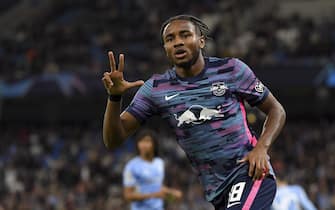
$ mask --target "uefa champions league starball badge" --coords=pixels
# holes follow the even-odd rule
[[[260,93],[264,92],[264,86],[262,82],[259,81],[256,83],[255,90]]]

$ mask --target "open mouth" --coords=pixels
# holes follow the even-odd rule
[[[187,50],[179,49],[175,51],[175,57],[178,59],[185,57],[187,52],[185,51]]]

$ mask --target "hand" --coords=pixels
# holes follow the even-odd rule
[[[163,186],[159,192],[155,193],[154,197],[159,198],[171,200],[176,200],[174,199],[180,200],[182,198],[183,194],[180,190],[175,189],[166,187],[167,186]]]
[[[156,193],[155,193],[153,197],[165,199],[168,195],[169,193],[169,188],[168,188],[164,186],[162,186],[160,191]]]
[[[169,191],[169,195],[170,195],[174,198],[179,200],[183,197],[183,193],[179,190],[175,189],[171,189],[170,187]]]
[[[269,164],[268,159],[269,161],[269,157],[267,154],[267,150],[261,146],[256,145],[253,149],[253,150],[248,153],[244,158],[238,161],[238,163],[249,162],[249,170],[248,175],[253,178],[254,181],[259,180],[263,178],[268,174],[269,170]]]
[[[109,51],[108,53],[110,64],[110,72],[105,72],[103,77],[102,79],[104,86],[107,91],[108,95],[121,95],[127,90],[133,87],[140,86],[144,84],[143,80],[139,80],[134,82],[129,82],[125,80],[124,79],[123,75],[124,65],[124,55],[122,54],[119,55],[119,64],[117,69],[116,67],[116,63],[114,57],[113,51]]]

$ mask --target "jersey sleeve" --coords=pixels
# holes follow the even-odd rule
[[[165,163],[163,159],[160,159],[162,167],[163,181],[165,177]]]
[[[147,80],[144,84],[138,91],[135,95],[132,101],[129,106],[125,109],[125,111],[130,113],[131,114],[141,123],[145,122],[145,121],[153,115],[157,113],[157,108],[153,102],[152,97],[153,78]]]
[[[136,182],[135,178],[133,174],[132,169],[130,164],[127,164],[124,169],[123,174],[123,186],[126,187],[130,187],[135,186]]]
[[[242,98],[248,102],[251,106],[255,106],[259,104],[263,101],[264,101],[267,96],[269,92],[268,88],[258,79],[250,68],[245,63],[238,59],[235,59],[234,70],[235,88],[234,88],[237,94]]]
[[[305,191],[302,187],[298,186],[300,187],[297,187],[297,190],[301,206],[303,206],[303,209],[308,210],[316,210],[316,208],[313,204],[309,199]]]

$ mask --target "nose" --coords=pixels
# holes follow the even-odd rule
[[[176,36],[175,38],[174,47],[176,48],[184,45],[184,41],[180,36]]]

